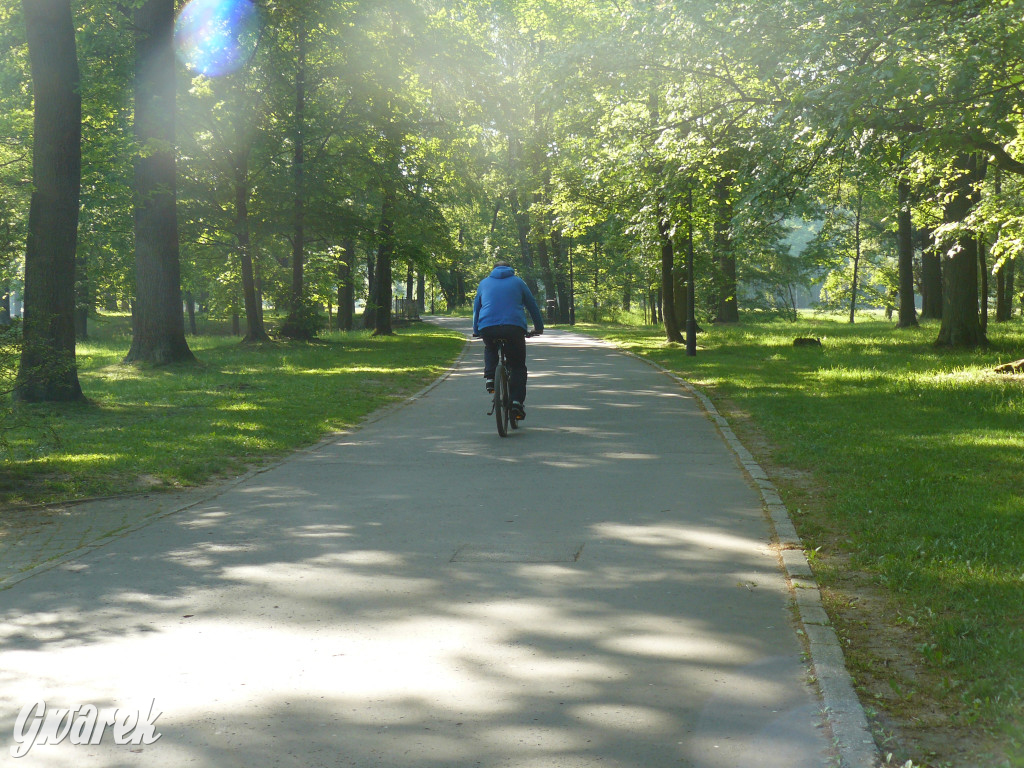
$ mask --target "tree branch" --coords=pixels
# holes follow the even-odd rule
[[[985,141],[977,142],[980,149],[990,152],[995,158],[996,163],[998,167],[1005,171],[1019,175],[1024,175],[1024,162],[1017,160],[1011,156],[1004,146],[994,142]]]

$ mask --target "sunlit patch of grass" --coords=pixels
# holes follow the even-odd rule
[[[69,465],[80,464],[88,466],[95,466],[107,463],[111,463],[118,460],[118,454],[112,453],[83,453],[81,454],[62,456],[58,462],[63,465]],[[30,462],[38,465],[51,464],[50,460],[37,459]]]
[[[932,695],[951,712],[969,713],[970,726],[997,730],[1024,711],[1024,440],[1024,380],[993,373],[995,365],[1024,356],[1024,328],[1019,321],[989,326],[990,348],[959,351],[934,348],[937,324],[899,331],[882,319],[851,324],[812,316],[794,323],[760,320],[733,326],[708,326],[700,336],[698,356],[687,357],[682,347],[666,344],[657,328],[588,327],[590,331],[670,368],[707,391],[726,413],[747,413],[772,446],[766,457],[773,465],[799,470],[814,480],[805,487],[780,479],[779,486],[809,547],[834,554],[863,572],[893,598],[897,617],[913,617],[913,629],[925,638],[914,660],[937,679],[957,679],[956,687]],[[825,568],[820,574],[826,587],[836,586],[845,573]],[[819,337],[822,347],[793,347],[794,337]]]
[[[277,342],[256,347],[241,345],[232,337],[188,337],[199,364],[160,368],[121,365],[129,339],[121,332],[102,338],[102,324],[93,340],[79,346],[79,376],[88,402],[76,404],[20,406],[31,418],[27,427],[8,432],[10,450],[0,470],[0,500],[7,502],[37,502],[151,489],[154,478],[168,487],[200,483],[313,442],[326,433],[354,425],[374,410],[421,388],[445,371],[465,343],[462,335],[423,325],[409,327],[392,337],[371,337],[368,332],[334,333],[310,343]],[[53,440],[43,440],[40,424],[52,426]]]

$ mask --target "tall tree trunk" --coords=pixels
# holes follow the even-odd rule
[[[521,209],[519,192],[514,183],[508,194],[509,199],[510,211],[514,221],[519,245],[521,262],[519,271],[520,275],[535,296],[538,292],[538,288],[533,257],[529,239],[530,231],[529,213]],[[515,180],[519,176],[520,160],[520,143],[517,137],[510,135],[508,142],[508,168],[509,178]]]
[[[291,338],[310,338],[313,334],[306,317],[304,277],[305,245],[305,130],[306,90],[308,36],[304,12],[300,7],[297,12],[295,91],[295,109],[293,131],[293,192],[292,279],[289,316],[281,331]]]
[[[535,296],[538,292],[538,284],[535,274],[535,267],[529,237],[530,231],[529,216],[527,212],[520,209],[519,204],[519,196],[517,190],[513,188],[509,193],[510,205],[513,215],[520,249],[520,253],[522,278]]]
[[[461,268],[456,268],[455,273],[456,299],[458,307],[466,306],[468,303],[467,289],[465,275]]]
[[[715,215],[713,240],[718,267],[720,283],[716,322],[723,323],[735,323],[739,321],[738,302],[737,264],[732,241],[732,227],[733,211],[732,193],[735,180],[735,171],[729,170],[721,174],[714,184]]]
[[[1015,270],[1016,258],[1010,260],[1003,265],[1006,272],[1005,280],[1006,284],[1007,303],[1006,320],[1010,320],[1013,312],[1013,298],[1015,294]]]
[[[305,19],[300,10],[298,22],[297,53],[297,65],[295,77],[295,100],[293,166],[294,193],[293,210],[292,289],[291,297],[293,314],[301,313],[304,296],[305,226],[305,115],[306,95],[305,90],[307,47],[307,39]]]
[[[395,243],[395,221],[397,197],[396,185],[399,180],[390,174],[397,173],[397,144],[389,141],[389,151],[394,153],[393,163],[389,163],[385,173],[378,248],[376,262],[376,280],[374,336],[393,334],[391,305],[392,301],[392,261]]]
[[[196,317],[196,304],[194,296],[191,292],[187,291],[183,293],[188,323],[189,333],[194,336],[198,335]]]
[[[862,246],[861,237],[861,226],[863,202],[863,192],[858,188],[857,205],[855,215],[855,249],[852,280],[851,281],[851,286],[849,320],[851,324],[855,322],[855,315],[858,284],[859,268],[861,257]]]
[[[76,340],[86,340],[88,336],[88,317],[94,306],[95,302],[88,273],[88,263],[87,254],[81,249],[76,249],[77,253],[75,268],[75,332]]]
[[[10,284],[9,280],[3,280],[0,284],[0,326],[5,327],[11,325],[11,303]]]
[[[898,210],[897,215],[897,242],[898,258],[899,310],[897,329],[918,326],[914,285],[913,262],[914,253],[911,202],[911,184],[902,174],[897,183]]]
[[[537,253],[541,271],[541,276],[546,300],[557,299],[557,294],[551,262],[549,247],[549,238],[545,227],[544,230],[538,235],[537,244]]]
[[[981,307],[979,320],[983,336],[987,334],[989,307],[989,274],[987,264],[987,244],[983,236],[978,236],[977,243],[979,264],[980,294]]]
[[[683,343],[684,339],[680,331],[675,305],[674,284],[674,246],[672,238],[672,230],[666,203],[660,193],[657,206],[657,223],[661,249],[660,303],[667,341]],[[660,122],[660,99],[656,87],[652,86],[648,95],[648,115],[652,129],[658,130]],[[660,184],[663,169],[659,166],[655,173]]]
[[[979,318],[978,287],[978,261],[977,238],[972,232],[961,232],[954,241],[943,248],[951,254],[945,258],[943,268],[943,304],[942,321],[936,345],[971,349],[987,343]],[[948,224],[963,223],[979,199],[978,183],[983,179],[985,166],[974,153],[957,156],[953,166],[957,175],[947,186],[947,201],[944,206],[944,221]]]
[[[353,330],[354,296],[353,276],[355,272],[356,246],[354,239],[348,238],[343,243],[343,251],[339,258],[337,267],[338,287],[338,329],[344,331],[349,331]]]
[[[416,297],[417,307],[420,314],[425,313],[425,304],[426,284],[425,275],[421,269],[417,274]]]
[[[364,306],[363,319],[363,328],[367,330],[374,330],[376,319],[377,276],[376,267],[376,259],[375,252],[368,250],[366,255],[367,265],[367,297]]]
[[[23,345],[14,391],[15,398],[27,401],[68,401],[82,398],[75,360],[75,266],[81,178],[81,101],[74,25],[69,0],[23,0],[34,96],[33,191],[31,197],[25,267]]]
[[[251,253],[254,271],[254,280],[256,295],[256,303],[260,317],[263,322],[265,328],[265,317],[263,305],[264,301],[263,296],[263,283],[260,262],[257,251]]]
[[[1015,259],[1009,258],[1001,265],[996,274],[997,282],[997,299],[996,322],[1006,322],[1012,318],[1015,276]]]
[[[140,150],[134,161],[135,195],[134,213],[136,292],[133,307],[133,341],[124,362],[145,362],[158,365],[195,360],[185,338],[181,286],[176,201],[175,121],[176,97],[176,71],[173,36],[175,0],[147,0],[135,11],[136,45],[135,72],[135,136]]]
[[[563,248],[564,244],[562,232],[557,229],[553,229],[550,234],[551,256],[559,314],[559,321],[564,324],[572,323],[574,313],[572,305],[572,297],[570,288],[567,282],[568,272],[567,257]]]
[[[535,223],[534,229],[537,240],[536,248],[545,296],[545,302],[553,300],[558,301],[557,290],[551,262],[551,240],[552,224],[545,206],[550,199],[551,172],[546,161],[547,131],[544,121],[540,100],[534,103],[533,125],[536,138],[531,163],[535,179],[541,180],[541,187],[533,194],[533,202],[539,211],[538,219]],[[541,56],[545,47],[543,41],[540,45]]]
[[[677,267],[673,270],[674,278],[673,292],[674,310],[674,315],[681,334],[685,337],[684,331],[686,318],[688,314],[687,299],[687,286],[685,264]]]
[[[12,318],[11,313],[12,308],[11,295],[11,282],[9,278],[4,277],[0,279],[0,327],[10,326]],[[9,262],[14,256],[14,245],[12,236],[12,228],[10,219],[5,217],[3,224],[3,241],[7,247],[0,251],[0,257]]]
[[[1009,318],[1005,316],[1006,298],[1006,271],[1005,273],[1006,262],[996,270],[996,313],[995,320],[997,323],[1004,322]]]
[[[659,205],[659,213],[658,226],[661,243],[661,311],[667,340],[673,342],[684,343],[684,339],[680,331],[675,309],[674,264],[674,246],[671,234],[671,226],[663,205]]]
[[[454,273],[450,271],[437,273],[437,280],[443,296],[447,310],[450,311],[457,305],[457,287]]]
[[[696,335],[698,331],[695,312],[695,266],[693,192],[691,184],[687,196],[687,236],[686,259],[686,313],[685,317],[686,341],[686,356],[695,356],[697,348]]]
[[[537,251],[541,269],[541,278],[544,286],[546,300],[555,300],[558,306],[559,318],[564,314],[567,320],[569,310],[559,292],[559,251],[556,241],[557,234],[554,229],[549,213],[545,210],[551,194],[550,172],[546,167],[539,170],[544,179],[543,191],[535,193],[534,201],[541,210],[537,231],[538,240]]]
[[[922,275],[921,286],[922,304],[921,319],[938,319],[942,318],[943,296],[942,263],[939,244],[935,240],[934,234],[930,230],[924,232],[922,238]]]
[[[251,248],[251,242],[248,212],[250,189],[248,165],[249,155],[248,145],[244,144],[244,132],[236,125],[236,144],[234,176],[235,188],[235,230],[240,252],[244,308],[246,319],[246,331],[243,343],[256,343],[270,341],[264,326],[260,304],[257,295]]]
[[[996,272],[997,291],[996,296],[996,322],[1005,322],[1010,320],[1012,315],[1012,303],[1014,288],[1015,259],[1012,257],[1002,262]],[[994,192],[997,198],[1002,195],[1002,177],[1001,170],[997,165],[994,170]],[[995,235],[995,240],[999,239],[999,229],[997,228]]]

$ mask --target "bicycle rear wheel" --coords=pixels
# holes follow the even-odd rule
[[[498,434],[502,437],[507,436],[510,416],[510,404],[508,385],[508,372],[503,363],[499,362],[495,372],[494,410]]]

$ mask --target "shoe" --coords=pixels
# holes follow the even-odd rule
[[[485,379],[485,388],[488,394],[493,394],[494,390],[494,378]]]
[[[525,410],[523,405],[517,401],[513,401],[511,405],[511,411],[514,418],[519,421],[524,420],[526,417]]]

